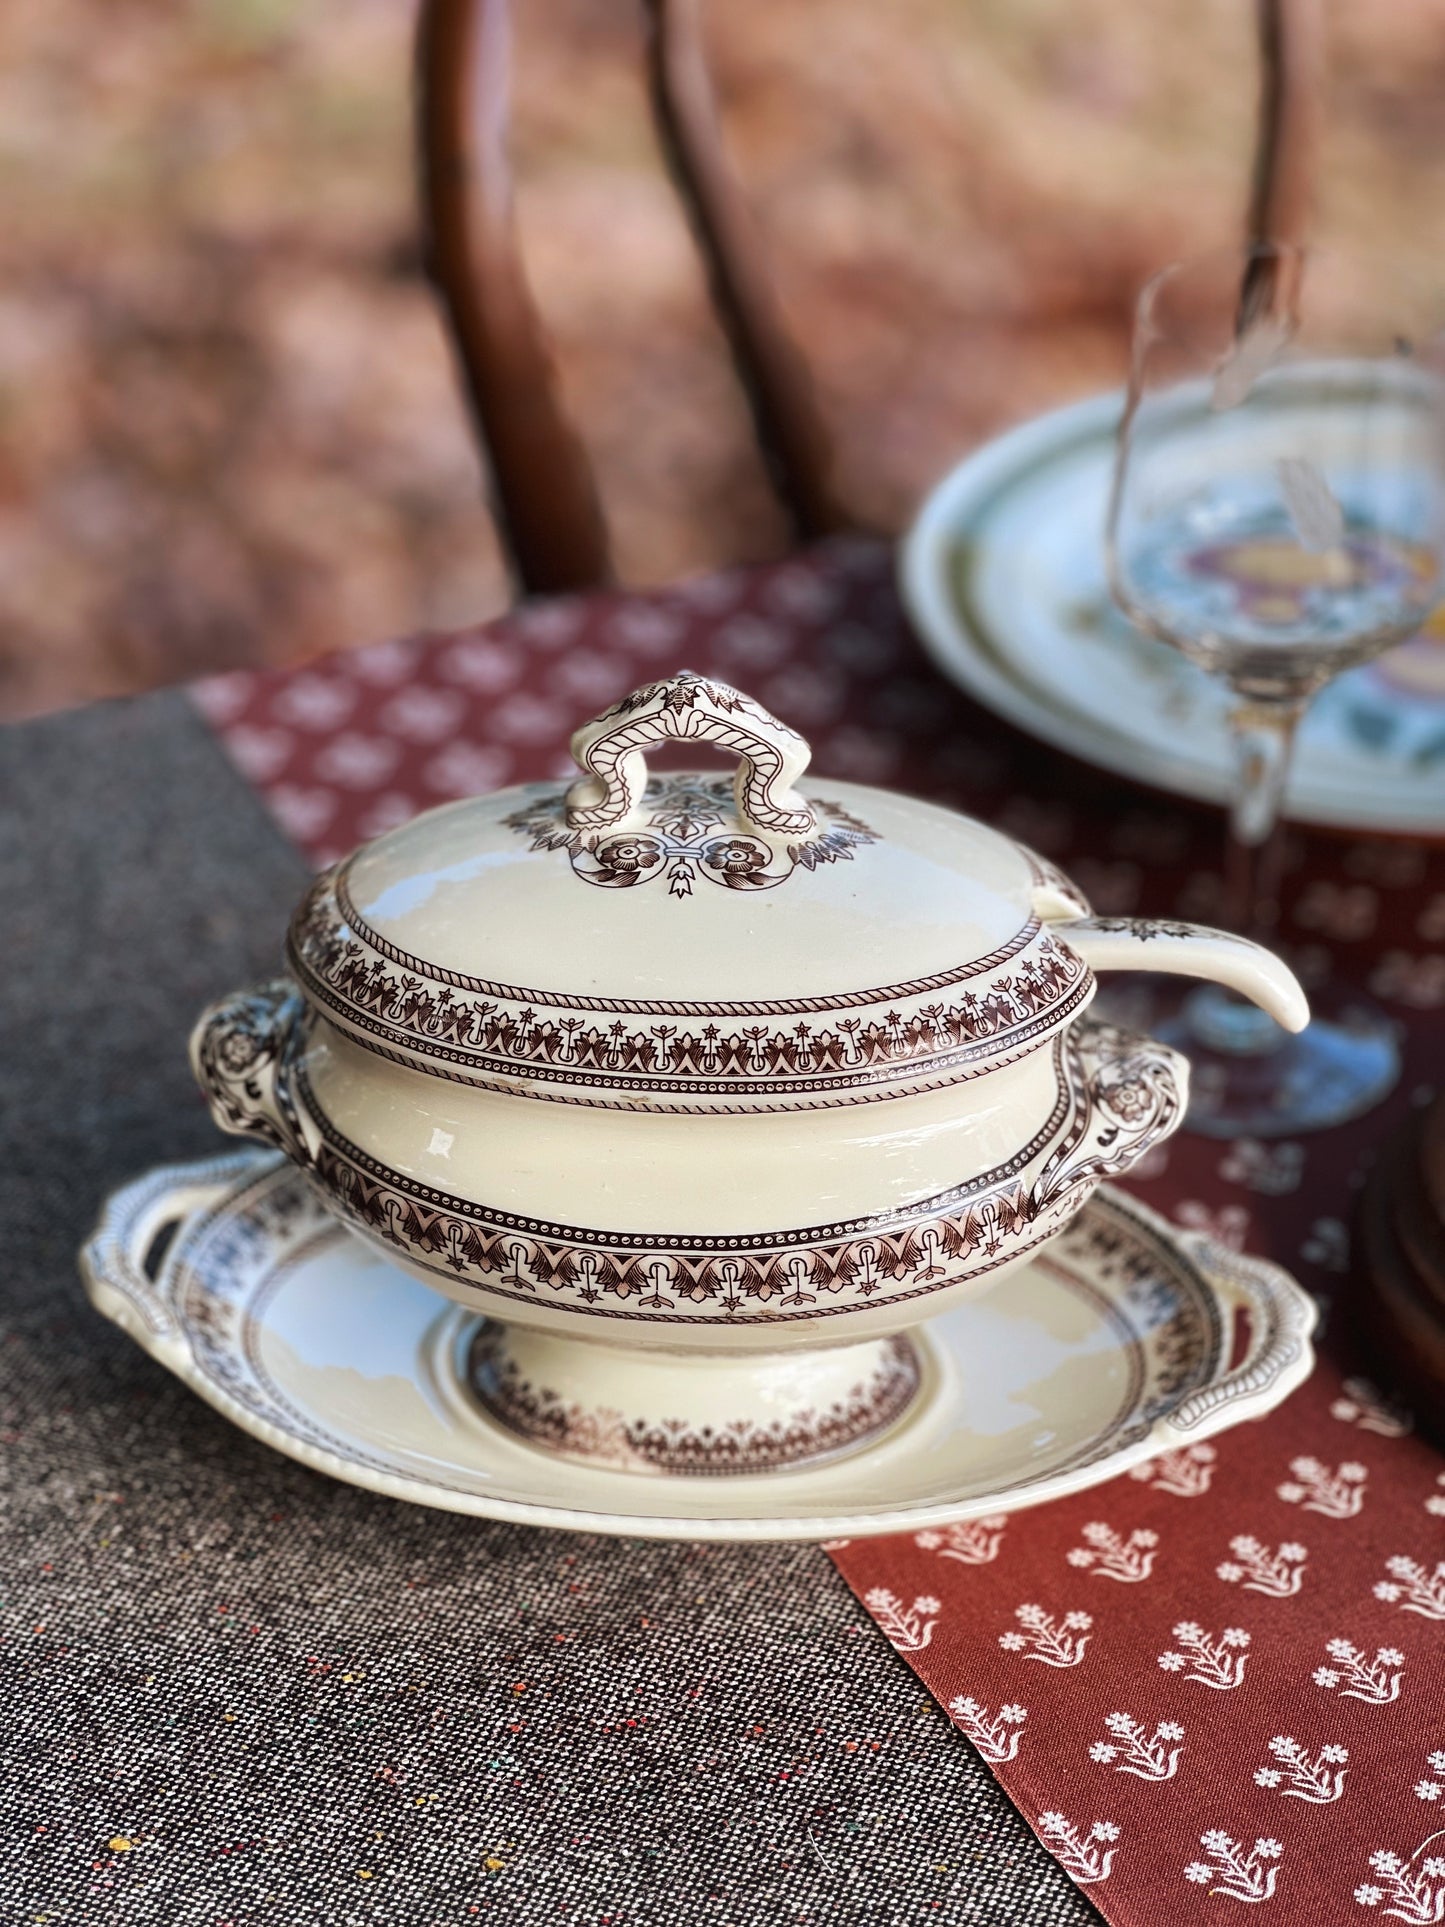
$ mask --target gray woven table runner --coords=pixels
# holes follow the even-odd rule
[[[184,1034],[204,999],[271,969],[303,871],[180,696],[54,718],[0,735],[0,893],[4,978],[0,1030],[0,1527],[4,1772],[0,1777],[0,1921],[210,1927],[374,1921],[401,1927],[463,1927],[475,1920],[641,1927],[697,1922],[951,1922],[1063,1927],[1100,1918],[1037,1844],[975,1755],[874,1630],[819,1550],[629,1544],[490,1525],[412,1508],[311,1475],[235,1431],[88,1309],[73,1259],[106,1190],[153,1163],[219,1147],[185,1069]]]

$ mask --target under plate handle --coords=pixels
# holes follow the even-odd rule
[[[1314,1362],[1310,1338],[1318,1317],[1314,1301],[1284,1269],[1263,1259],[1233,1251],[1201,1232],[1175,1231],[1176,1240],[1226,1302],[1249,1315],[1250,1335],[1242,1360],[1213,1383],[1188,1396],[1156,1429],[1160,1450],[1196,1442],[1243,1419],[1260,1416],[1278,1402],[1278,1383],[1283,1377],[1289,1390],[1307,1378]]]
[[[222,1197],[239,1176],[258,1165],[258,1152],[245,1151],[195,1164],[165,1168],[122,1188],[106,1201],[95,1229],[79,1253],[79,1266],[87,1294],[96,1309],[134,1337],[151,1355],[163,1357],[173,1370],[182,1371],[191,1351],[171,1296],[176,1278],[170,1257],[177,1236]]]

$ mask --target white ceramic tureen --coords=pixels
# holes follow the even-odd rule
[[[1287,967],[1257,945],[1185,924],[1095,917],[1068,879],[1013,840],[945,809],[853,783],[800,782],[810,754],[802,739],[737,690],[687,672],[635,691],[573,737],[581,780],[531,785],[448,805],[383,836],[319,877],[291,922],[287,978],[225,999],[203,1015],[191,1041],[195,1070],[219,1124],[284,1149],[331,1209],[413,1274],[486,1317],[471,1358],[472,1389],[492,1415],[521,1435],[581,1459],[678,1474],[762,1470],[844,1450],[899,1420],[919,1392],[921,1366],[907,1329],[983,1288],[1066,1226],[1101,1179],[1126,1172],[1181,1119],[1186,1066],[1165,1046],[1085,1017],[1100,966],[1183,972],[1235,985],[1293,1029],[1307,1021],[1304,996]],[[691,770],[648,775],[642,752],[664,739],[735,754],[737,775]]]

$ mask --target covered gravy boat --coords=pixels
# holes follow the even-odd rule
[[[899,1420],[919,1391],[922,1366],[908,1330],[1020,1262],[1068,1223],[1100,1180],[1127,1172],[1181,1120],[1187,1068],[1168,1047],[1087,1017],[1099,967],[1183,972],[1233,985],[1296,1030],[1308,1011],[1289,969],[1259,946],[1187,924],[1095,917],[1069,880],[1017,842],[953,811],[854,783],[802,780],[810,752],[801,737],[727,685],[686,672],[640,689],[579,730],[571,745],[583,775],[452,803],[383,835],[319,877],[292,919],[285,979],[228,997],[203,1014],[191,1040],[195,1072],[222,1127],[269,1141],[298,1165],[332,1210],[409,1272],[483,1315],[469,1363],[472,1389],[493,1417],[544,1446],[625,1467],[683,1475],[768,1469],[844,1450]],[[647,773],[644,751],[666,739],[735,754],[737,770]]]

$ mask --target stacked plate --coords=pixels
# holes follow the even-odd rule
[[[1201,800],[1225,804],[1234,790],[1223,687],[1171,650],[1139,634],[1114,608],[1104,575],[1104,529],[1121,395],[1109,394],[1043,416],[978,449],[940,483],[926,501],[902,549],[902,592],[918,633],[944,673],[1007,720],[1063,751],[1122,775]],[[1286,809],[1298,821],[1355,830],[1445,836],[1445,615],[1438,615],[1424,632],[1377,662],[1346,674],[1320,694],[1302,728]]]

